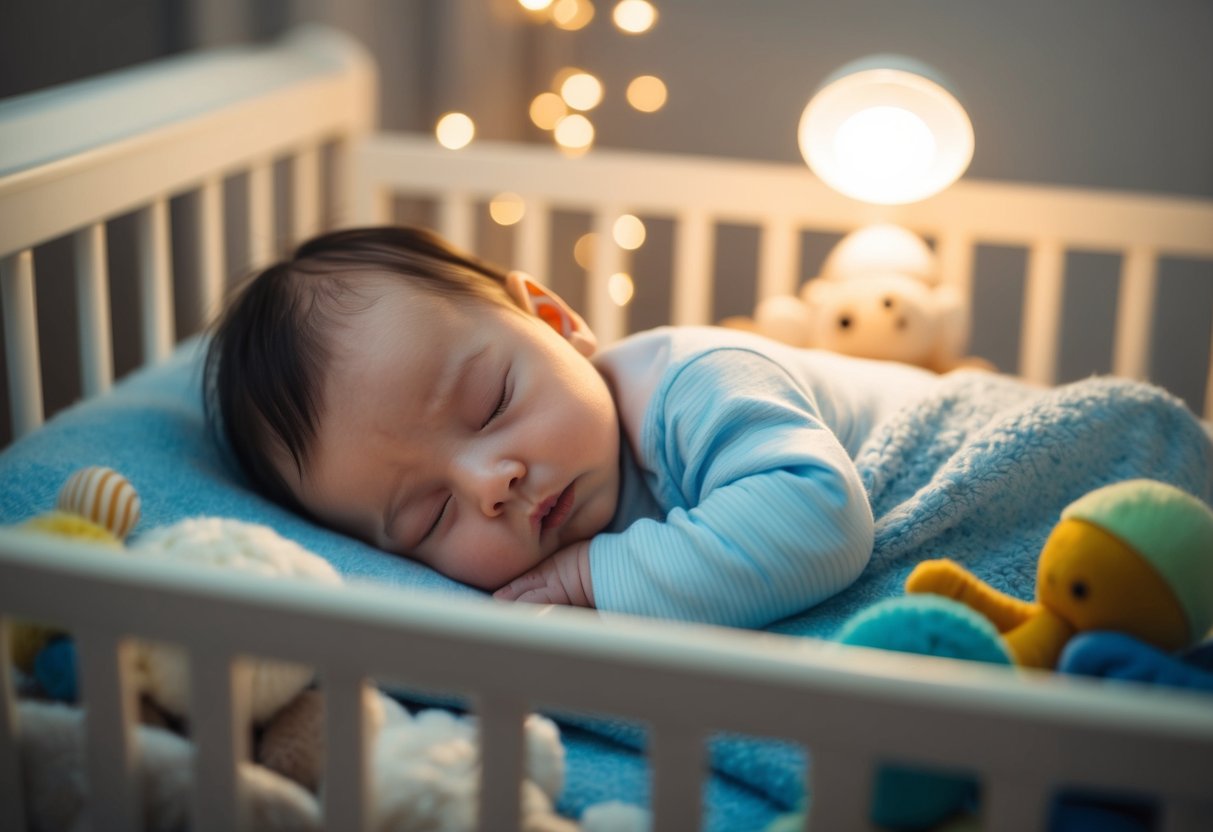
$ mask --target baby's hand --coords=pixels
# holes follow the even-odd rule
[[[525,602],[595,607],[589,565],[589,540],[566,546],[543,561],[539,565],[515,579],[494,593],[495,598]]]

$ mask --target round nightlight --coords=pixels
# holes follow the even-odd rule
[[[962,175],[973,156],[974,138],[971,122],[959,101],[920,63],[898,56],[876,56],[846,65],[829,77],[806,106],[799,124],[798,139],[803,157],[816,175],[839,192],[872,204],[899,204],[917,201],[938,193]]]

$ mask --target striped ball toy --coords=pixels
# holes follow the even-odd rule
[[[58,494],[57,508],[62,511],[77,514],[108,530],[119,540],[123,540],[140,520],[141,504],[137,492],[125,477],[108,467],[92,466],[77,471],[66,482]]]

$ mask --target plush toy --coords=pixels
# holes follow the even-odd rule
[[[798,295],[775,295],[758,302],[753,319],[738,317],[723,320],[724,325],[753,331],[794,346],[825,349],[853,356],[905,362],[943,373],[962,365],[993,369],[988,362],[963,355],[968,341],[968,310],[956,288],[941,283],[935,254],[917,235],[894,225],[881,224],[860,229],[845,237],[830,254],[817,277],[803,285]]]
[[[394,700],[371,688],[364,703],[372,736],[373,828],[385,832],[475,829],[479,777],[475,719],[433,709],[412,715]],[[193,518],[147,532],[125,547],[118,535],[84,516],[85,501],[119,492],[131,512],[105,510],[91,517],[128,519],[113,527],[124,535],[138,520],[138,496],[124,478],[96,469],[79,475],[103,486],[83,487],[75,476],[64,489],[59,511],[38,517],[32,524],[40,530],[100,541],[105,556],[166,560],[339,586],[341,578],[328,562],[265,526],[222,518]],[[253,760],[242,764],[239,773],[247,798],[244,828],[260,830],[304,830],[321,828],[317,796],[323,786],[323,697],[309,668],[279,661],[253,660],[250,675]],[[140,641],[133,644],[136,689],[140,693],[142,723],[137,730],[146,829],[182,829],[188,818],[192,754],[190,742],[176,733],[188,715],[188,663],[179,648]],[[18,724],[32,829],[75,830],[83,817],[87,787],[80,775],[83,765],[80,709],[60,702],[23,701]],[[564,750],[556,725],[533,713],[524,723],[527,779],[523,781],[523,829],[532,832],[567,832],[578,827],[552,808],[564,784]],[[75,655],[70,637],[47,628],[48,637],[28,638],[39,695],[75,694]],[[635,807],[602,804],[586,810],[586,828],[639,832],[647,827],[647,813]]]
[[[1201,501],[1172,485],[1141,479],[1120,482],[1092,491],[1066,507],[1042,549],[1037,570],[1036,602],[1026,602],[996,591],[950,560],[920,562],[907,579],[907,592],[938,594],[958,600],[985,615],[999,630],[1018,665],[1054,669],[1065,645],[1076,633],[1104,630],[1130,635],[1169,653],[1199,641],[1213,624],[1213,511]]]

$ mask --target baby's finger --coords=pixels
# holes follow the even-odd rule
[[[529,590],[533,590],[543,587],[546,582],[537,572],[527,572],[494,592],[493,597],[505,600],[519,600],[519,596]]]

